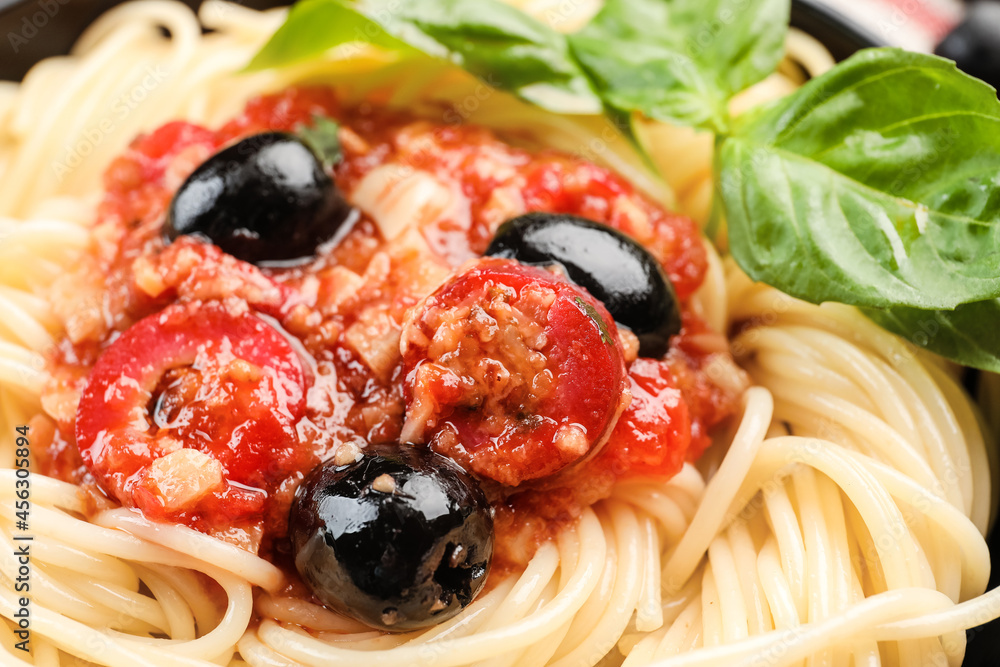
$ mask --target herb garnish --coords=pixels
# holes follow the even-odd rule
[[[594,321],[600,332],[601,341],[606,344],[612,344],[613,342],[607,324],[596,308],[579,297],[575,297],[575,302],[584,314]]]
[[[296,134],[310,147],[320,160],[326,170],[330,170],[342,161],[343,157],[342,149],[338,134],[339,126],[335,121],[325,116],[314,115],[312,125],[300,128]]]
[[[809,302],[837,301],[856,306],[882,326],[959,363],[1000,372],[1000,202],[1000,102],[991,86],[959,72],[949,60],[892,49],[864,50],[783,99],[733,120],[726,109],[731,96],[769,75],[782,57],[790,0],[610,0],[580,32],[564,35],[496,0],[302,0],[292,10],[287,21],[249,65],[251,69],[281,66],[319,56],[335,46],[363,41],[405,56],[447,59],[497,87],[553,112],[591,114],[601,111],[619,121],[641,116],[713,130],[717,136],[715,168],[722,216],[727,220],[730,252],[749,276]]]

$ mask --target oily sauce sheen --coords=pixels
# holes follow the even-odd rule
[[[704,369],[714,355],[729,353],[701,342],[716,335],[686,305],[706,272],[706,255],[695,224],[684,216],[666,213],[621,177],[592,163],[552,151],[533,153],[504,143],[490,131],[475,126],[441,125],[366,105],[344,109],[330,88],[294,88],[250,101],[243,113],[218,130],[176,121],[139,137],[109,167],[104,176],[105,195],[98,211],[93,256],[53,289],[53,303],[67,330],[50,362],[53,378],[42,399],[46,416],[35,418],[43,438],[35,447],[42,472],[83,485],[95,500],[116,490],[90,470],[117,466],[140,472],[132,483],[119,475],[120,488],[155,489],[137,458],[149,455],[121,447],[117,463],[103,460],[109,448],[90,449],[85,467],[75,439],[97,437],[75,420],[85,386],[103,351],[144,317],[183,318],[178,309],[211,307],[219,310],[218,321],[241,321],[248,313],[271,327],[301,359],[304,408],[260,418],[259,405],[249,400],[259,418],[272,419],[292,441],[274,444],[262,488],[250,489],[257,504],[243,502],[234,512],[218,501],[224,497],[205,472],[205,488],[184,489],[197,499],[186,505],[163,504],[156,519],[181,522],[281,562],[287,555],[287,516],[296,489],[313,468],[345,446],[398,443],[405,420],[407,371],[399,340],[409,313],[468,262],[480,257],[503,221],[534,210],[582,216],[614,227],[638,241],[662,264],[682,306],[683,327],[664,359],[624,358],[631,399],[603,447],[580,464],[535,480],[536,474],[518,469],[516,461],[491,462],[489,457],[462,466],[477,468],[496,513],[495,571],[524,563],[539,541],[579,514],[580,508],[605,497],[616,480],[632,476],[670,476],[708,445],[708,431],[735,410],[738,391],[713,384]],[[293,131],[311,123],[315,114],[336,119],[345,158],[334,170],[335,184],[361,212],[337,236],[319,247],[315,257],[288,266],[255,266],[228,255],[215,246],[181,235],[170,244],[162,233],[172,196],[195,168],[237,139],[267,131]],[[159,378],[149,378],[148,437],[155,439],[164,427],[207,438],[201,445],[184,444],[211,455],[227,448],[238,448],[242,425],[233,421],[230,400],[240,401],[239,391],[278,386],[249,367],[200,366],[195,355]],[[259,466],[267,444],[255,443],[254,456],[224,455],[222,478],[254,481],[261,476],[244,467]],[[113,433],[115,420],[99,412],[94,423]],[[177,456],[178,465],[203,465],[201,455]],[[413,223],[386,227],[385,220],[403,218]],[[512,487],[491,480],[531,480]]]

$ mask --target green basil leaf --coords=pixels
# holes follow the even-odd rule
[[[674,0],[670,4],[673,27],[683,38],[687,53],[707,70],[715,73],[725,95],[729,97],[774,73],[785,52],[785,39],[790,18],[791,0]]]
[[[960,364],[994,372],[1000,371],[1000,300],[994,299],[962,305],[951,311],[932,311],[907,308],[895,308],[887,310],[864,310],[865,315],[884,328],[898,334],[917,345]]]
[[[350,42],[368,42],[393,50],[414,50],[453,62],[493,86],[512,93],[540,107],[559,113],[595,114],[605,110],[623,114],[639,112],[651,118],[725,131],[728,125],[727,101],[733,94],[770,74],[781,58],[790,0],[608,0],[593,21],[581,32],[567,37],[499,0],[311,0],[303,0],[293,8],[286,23],[247,67],[252,70],[300,62],[321,55],[334,46]]]
[[[560,113],[597,114],[603,110],[603,102],[594,91],[589,80],[571,54],[565,37],[516,9],[497,0],[364,0],[351,4],[343,0],[303,0],[293,7],[285,23],[249,64],[249,71],[292,64],[320,56],[335,46],[352,42],[367,42],[387,49],[412,53],[419,52],[453,62],[496,88],[510,92],[540,107]]]
[[[349,43],[368,43],[388,49],[406,52],[413,52],[406,43],[391,36],[376,22],[352,9],[339,0],[301,0],[292,7],[284,24],[280,27],[246,67],[247,72],[304,62],[321,56],[333,47]]]
[[[894,49],[875,49],[862,52],[784,99],[741,120],[718,150],[718,176],[729,227],[730,249],[737,262],[752,277],[813,303],[832,301],[877,308],[904,306],[922,309],[944,309],[1000,296],[1000,102],[991,87],[957,71],[949,60]]]
[[[607,104],[621,110],[639,111],[653,119],[705,127],[724,132],[727,127],[727,101],[731,96],[773,72],[783,54],[790,4],[787,0],[607,0],[599,13],[581,32],[569,38],[574,54],[585,68]]]
[[[691,59],[684,55],[657,45],[637,43],[612,46],[604,39],[582,35],[571,37],[574,54],[587,71],[605,102],[611,108],[625,112],[639,111],[649,118],[686,125],[712,128],[718,131],[726,127],[728,123],[724,97]]]
[[[571,54],[566,37],[517,9],[497,0],[363,0],[358,5],[360,11],[377,20],[392,34],[426,52],[450,60],[496,88],[511,92],[540,107],[560,113],[595,114],[602,112],[602,102],[593,89],[589,80]]]

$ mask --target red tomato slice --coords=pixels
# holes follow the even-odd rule
[[[402,439],[425,444],[459,462],[478,476],[509,485],[554,474],[574,462],[581,460],[602,444],[629,398],[623,355],[615,324],[605,308],[585,291],[550,272],[509,260],[486,258],[451,279],[417,307],[403,328],[402,347],[406,375],[407,413]]]
[[[245,309],[229,309],[220,302],[176,304],[133,325],[103,353],[89,375],[77,412],[76,437],[82,459],[103,489],[124,505],[139,508],[150,518],[186,519],[195,527],[222,528],[236,521],[262,516],[269,496],[290,473],[302,467],[295,425],[305,411],[305,378],[299,357],[280,333]]]
[[[671,477],[682,469],[692,438],[691,420],[688,407],[680,390],[675,386],[669,365],[664,362],[646,358],[638,358],[628,367],[632,401],[617,423],[607,444],[592,464],[613,472],[616,478],[647,475],[661,477]]]

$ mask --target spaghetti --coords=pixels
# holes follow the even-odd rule
[[[4,662],[15,665],[71,665],[74,658],[109,666],[160,665],[542,665],[647,664],[694,665],[774,664],[875,665],[961,664],[966,630],[1000,615],[1000,594],[984,592],[991,564],[984,540],[994,498],[982,420],[948,368],[878,328],[848,307],[807,305],[751,281],[709,248],[709,273],[691,305],[716,331],[735,331],[730,350],[752,379],[730,433],[720,438],[696,467],[688,463],[670,482],[628,479],[538,550],[525,568],[499,581],[460,615],[429,630],[387,635],[285,592],[281,570],[246,551],[181,525],[157,524],[114,504],[85,508],[76,486],[37,474],[32,477],[32,650],[29,656],[15,648],[14,430],[39,412],[48,352],[61,332],[85,331],[102,312],[102,285],[60,285],[59,276],[94,242],[89,227],[101,188],[98,175],[134,136],[178,117],[215,127],[238,112],[249,97],[303,83],[333,84],[361,98],[385,90],[385,104],[426,112],[445,100],[467,122],[518,134],[529,143],[574,151],[616,170],[661,203],[706,221],[711,200],[711,137],[652,123],[642,133],[667,182],[656,180],[603,119],[558,117],[530,108],[446,67],[418,70],[369,48],[353,46],[319,61],[278,71],[236,74],[281,22],[282,11],[258,13],[230,4],[208,1],[198,19],[179,3],[152,0],[124,5],[103,16],[82,38],[71,57],[43,61],[19,84],[0,88],[0,430],[0,616]],[[734,103],[743,106],[779,96],[797,84],[795,65],[788,65]],[[809,38],[792,34],[788,59],[815,75],[830,62]],[[742,386],[739,371],[722,363],[708,371],[718,385]],[[88,303],[67,320],[66,300]],[[50,397],[49,413],[65,408]]]

